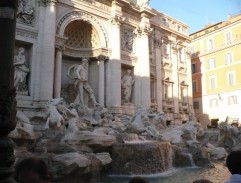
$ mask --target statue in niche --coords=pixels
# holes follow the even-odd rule
[[[21,21],[22,22],[31,24],[34,18],[34,8],[32,4],[33,3],[32,1],[20,0],[19,0],[19,4],[17,12],[17,19]]]
[[[130,103],[131,99],[132,89],[132,87],[135,81],[134,80],[131,74],[131,69],[127,69],[126,74],[122,77],[121,84],[123,90],[123,94],[124,102],[126,103]]]
[[[74,103],[77,104],[79,104],[87,107],[84,101],[84,92],[85,90],[88,94],[93,103],[94,107],[99,106],[99,103],[97,103],[92,89],[88,82],[88,77],[87,73],[88,69],[88,60],[84,58],[81,63],[82,64],[75,64],[69,67],[67,76],[76,81],[74,83],[75,87],[78,87],[78,92],[75,99]]]
[[[122,48],[123,50],[132,51],[133,49],[134,33],[129,31],[123,31],[122,34]]]
[[[27,95],[28,93],[27,85],[26,80],[26,78],[29,72],[29,68],[26,65],[25,52],[25,48],[21,47],[20,47],[18,51],[18,53],[14,58],[14,86],[18,94],[19,93]]]

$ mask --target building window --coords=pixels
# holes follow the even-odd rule
[[[231,105],[238,104],[237,96],[235,95],[233,96],[229,96],[228,99],[228,105]]]
[[[211,99],[209,100],[210,106],[210,108],[218,107],[218,99],[216,98]]]
[[[188,86],[186,82],[184,81],[183,80],[180,84],[180,98],[181,102],[187,103],[188,101]]]
[[[207,42],[207,51],[209,51],[213,50],[214,46],[213,39],[208,39]]]
[[[194,56],[192,57],[196,56],[195,46],[191,46],[191,56]]]
[[[227,76],[228,86],[231,86],[235,84],[235,75],[234,71],[229,71],[228,73],[227,71]]]
[[[215,75],[211,75],[210,77],[209,75],[210,88],[212,89],[216,88],[216,76]]]
[[[178,54],[179,60],[180,62],[184,62],[184,57],[183,59],[184,55],[183,52],[183,48],[181,48],[178,50]]]
[[[225,35],[225,43],[227,44],[231,44],[232,43],[231,32],[226,32]]]
[[[194,101],[193,104],[194,109],[199,109],[199,102],[198,101]]]
[[[193,93],[198,91],[197,85],[197,81],[193,81],[192,85],[193,89]]]
[[[231,52],[227,53],[225,55],[225,64],[227,65],[232,63],[233,61],[232,60],[232,56]]]
[[[208,67],[209,71],[210,69],[214,69],[216,67],[216,63],[215,58],[210,58],[208,61]]]
[[[192,68],[191,66],[192,71],[192,75],[193,74],[197,72],[196,69],[196,63],[192,63]]]

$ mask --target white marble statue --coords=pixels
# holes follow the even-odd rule
[[[25,49],[22,47],[20,47],[18,51],[18,53],[14,58],[14,86],[16,90],[22,93],[27,94],[28,91],[27,86],[26,79],[28,72],[29,74],[29,69],[26,65],[25,53]]]
[[[148,7],[149,1],[151,0],[137,0],[137,5],[139,5],[141,7]]]
[[[64,126],[65,122],[64,118],[63,117],[57,109],[57,105],[61,104],[63,103],[63,99],[62,98],[59,98],[55,99],[50,99],[48,102],[46,107],[47,111],[47,117],[48,115],[47,121],[45,127],[45,129],[51,128],[55,129],[53,128],[59,128]]]
[[[131,74],[131,70],[129,69],[128,68],[126,74],[122,77],[121,84],[122,88],[124,92],[123,93],[124,102],[126,103],[130,103],[131,99],[132,89],[132,87],[135,81],[132,76]]]
[[[86,106],[85,102],[84,101],[84,91],[86,91],[87,92],[95,107],[99,105],[96,101],[93,91],[91,87],[88,82],[88,77],[87,73],[88,69],[88,61],[87,59],[83,59],[81,64],[75,64],[71,66],[70,67],[68,70],[68,74],[67,74],[70,78],[75,80],[75,87],[78,87],[78,92],[76,97],[74,103],[79,104],[79,103],[84,106]]]

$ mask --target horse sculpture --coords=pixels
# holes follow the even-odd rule
[[[47,103],[46,110],[47,108],[47,114],[48,116],[47,121],[45,127],[46,129],[51,128],[61,128],[59,127],[64,126],[64,123],[65,121],[63,117],[57,109],[57,107],[58,105],[63,103],[63,99],[62,98],[58,98],[56,99],[50,99]]]

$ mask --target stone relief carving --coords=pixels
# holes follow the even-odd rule
[[[141,7],[150,7],[148,5],[150,0],[131,0],[130,2],[137,5]]]
[[[153,28],[149,27],[151,26],[146,25],[143,27],[137,27],[134,32],[135,32],[136,35],[141,36],[143,35],[148,36],[153,32]]]
[[[126,70],[126,74],[122,77],[121,84],[123,92],[123,97],[122,97],[125,103],[130,103],[131,99],[132,92],[132,88],[135,81],[133,78],[132,74],[131,76],[131,71],[132,70],[128,69]]]
[[[121,35],[122,49],[126,51],[132,51],[133,49],[134,36],[135,36],[133,32],[134,31],[123,30]]]
[[[27,83],[26,79],[29,72],[29,68],[26,65],[25,52],[25,48],[21,47],[20,47],[18,51],[18,53],[14,58],[14,86],[17,91],[18,95],[19,94],[27,95],[28,94],[28,90]]]
[[[33,1],[23,0],[19,0],[19,4],[17,12],[17,20],[24,23],[31,24],[33,23],[35,12],[34,6],[34,2]]]
[[[125,19],[126,18],[118,15],[113,15],[115,16],[111,17],[111,21],[112,25],[115,25],[120,26],[124,21]]]

